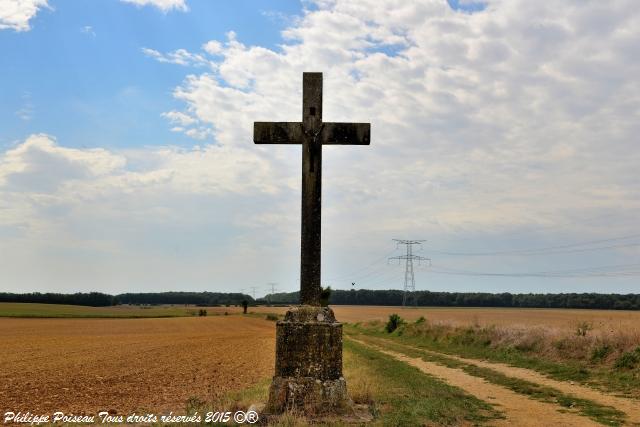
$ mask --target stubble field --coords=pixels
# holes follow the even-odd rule
[[[0,342],[4,343],[0,362],[0,411],[42,413],[54,411],[96,413],[101,410],[121,412],[146,411],[183,411],[188,398],[211,401],[231,390],[238,390],[254,384],[256,379],[271,376],[274,360],[274,323],[256,318],[241,318],[237,316],[143,319],[0,319]]]
[[[377,416],[372,425],[610,425],[640,425],[640,349],[640,312],[614,311],[477,308],[431,308],[403,309],[399,307],[335,306],[336,318],[346,323],[344,333],[344,372],[353,401],[368,405]],[[274,364],[275,322],[264,319],[267,313],[284,314],[286,307],[250,307],[250,315],[243,316],[239,307],[208,307],[208,317],[192,316],[193,307],[161,307],[146,309],[135,307],[87,308],[19,306],[0,304],[0,314],[34,313],[53,318],[0,318],[0,410],[13,412],[95,414],[102,410],[120,414],[143,413],[185,413],[194,401],[199,409],[218,410],[247,407],[264,401]],[[393,333],[384,332],[384,324],[391,313],[399,313],[406,323]],[[91,318],[97,316],[145,316],[154,315],[188,316],[164,318]],[[587,321],[592,327],[583,337],[575,334],[575,327]],[[281,425],[306,425],[305,419],[285,420]],[[608,349],[599,360],[593,359],[594,350]],[[80,318],[54,318],[68,313]],[[618,367],[618,360],[626,360],[630,364]]]
[[[615,331],[636,332],[640,333],[640,311],[589,310],[573,309],[539,309],[517,308],[464,308],[432,307],[409,308],[382,306],[342,306],[332,306],[338,321],[350,323],[365,322],[375,320],[386,321],[391,314],[397,313],[409,321],[414,321],[422,316],[432,322],[438,322],[455,326],[477,325],[484,326],[490,325],[516,327],[541,327],[562,330],[573,330],[579,322],[590,322],[594,332],[600,331],[605,332]],[[275,312],[281,314],[286,313],[286,307],[251,307],[251,311],[262,313]],[[239,312],[238,308],[225,308],[217,307],[212,310]]]
[[[623,331],[640,333],[640,311],[612,310],[502,308],[446,307],[430,307],[408,308],[385,306],[341,306],[332,306],[338,321],[349,323],[366,322],[375,320],[384,321],[393,313],[397,313],[410,322],[424,316],[428,321],[457,326],[476,325],[485,326],[492,325],[514,327],[541,327],[560,330],[573,330],[579,322],[589,322],[595,332]],[[201,307],[189,306],[166,306],[144,307],[135,306],[91,307],[63,305],[12,303],[0,303],[0,317],[69,318],[146,318],[169,317],[194,317]],[[210,315],[238,314],[242,313],[242,307],[219,307],[204,307]],[[275,307],[259,306],[249,308],[249,312],[261,314],[273,313],[283,315],[288,307]]]

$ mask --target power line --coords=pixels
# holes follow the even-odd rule
[[[406,245],[406,255],[403,255],[389,258],[389,260],[405,260],[405,275],[404,282],[403,303],[403,307],[406,306],[409,296],[413,301],[413,305],[417,306],[417,300],[415,296],[415,279],[413,267],[413,261],[432,261],[428,258],[418,256],[413,254],[413,245],[422,245],[420,244],[426,240],[409,240],[393,239],[399,245]]]
[[[638,276],[640,272],[635,268],[640,267],[640,263],[633,263],[631,264],[625,264],[601,266],[577,269],[563,270],[556,270],[533,272],[484,272],[461,270],[453,269],[441,266],[436,266],[429,271],[432,273],[439,274],[469,276],[510,277],[516,277],[520,278],[525,277],[548,278],[576,278],[599,277],[615,277]]]
[[[364,286],[368,288],[375,288],[381,285],[385,285],[393,287],[393,283],[397,280],[397,275],[393,272],[389,272],[389,274],[378,277],[375,281],[371,282],[366,282],[365,281]]]
[[[591,248],[579,248],[579,247],[616,241],[632,239],[640,237],[640,233],[631,235],[576,243],[545,247],[487,252],[463,252],[431,250],[428,252],[446,255],[459,256],[485,256],[508,255],[524,256],[582,252],[636,246],[640,246],[640,243],[626,243],[618,245],[602,246]]]
[[[351,277],[358,277],[361,272],[366,270],[373,266],[378,265],[379,262],[385,259],[395,251],[395,249],[376,259],[363,267],[358,268],[354,270],[349,273],[328,278],[327,280],[334,281],[338,281],[343,279],[347,279],[351,280]]]
[[[551,246],[489,252],[464,252],[429,250],[429,253],[457,256],[529,256],[587,252],[611,249],[627,248],[640,246],[640,242],[622,242],[626,240],[640,238],[640,233],[622,236]],[[428,272],[435,274],[472,276],[513,277],[567,278],[578,277],[631,277],[640,275],[639,269],[629,269],[620,270],[618,266],[606,266],[575,270],[538,271],[530,272],[486,272],[458,270],[441,266],[437,267]],[[330,281],[340,281],[344,280],[362,282],[367,286],[377,286],[384,283],[388,283],[387,274],[377,263],[395,251],[391,251],[383,257],[375,260],[342,276],[336,276]],[[413,262],[409,263],[405,255],[401,257],[393,257],[388,259],[405,260],[405,298],[409,298],[413,287],[415,290],[415,279],[413,275]],[[404,240],[394,239],[398,245],[403,244],[410,246],[420,244],[424,240]],[[610,242],[621,242],[613,245],[601,245]],[[635,267],[635,263],[628,266]],[[588,245],[599,245],[592,247]],[[412,250],[411,255],[415,257]]]

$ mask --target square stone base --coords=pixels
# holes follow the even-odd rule
[[[269,399],[265,409],[268,413],[277,414],[296,409],[306,415],[333,414],[346,414],[352,409],[352,403],[347,394],[345,381],[342,375],[342,325],[336,321],[332,310],[327,307],[297,306],[291,308],[286,314],[284,319],[276,323],[276,358],[275,375],[270,388]]]
[[[297,411],[306,416],[314,416],[330,414],[351,414],[353,404],[347,394],[346,381],[342,378],[322,381],[311,377],[301,377],[297,378],[287,377],[274,377],[269,392],[269,401],[265,409],[269,414],[278,414],[289,411]]]

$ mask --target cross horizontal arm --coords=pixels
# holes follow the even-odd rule
[[[301,144],[303,140],[303,134],[302,123],[298,122],[254,122],[254,134],[253,138],[255,144]]]
[[[322,144],[335,145],[370,145],[370,123],[341,123],[325,122],[323,126],[321,134]]]

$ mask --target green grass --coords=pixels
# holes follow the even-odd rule
[[[344,346],[344,373],[350,395],[356,404],[368,404],[375,418],[365,425],[373,426],[456,425],[477,425],[502,416],[492,406],[462,391],[393,358],[346,339]],[[265,403],[268,397],[268,390],[271,378],[263,378],[255,386],[242,390],[228,393],[213,402],[204,402],[194,398],[186,403],[186,413],[192,413],[197,411],[201,414],[213,409],[223,411],[247,410],[253,404]],[[300,414],[287,414],[270,420],[269,426],[307,426],[311,424]],[[314,421],[313,426],[340,426],[345,424],[340,422],[320,423]]]
[[[170,306],[145,307],[131,306],[95,307],[69,305],[26,303],[0,303],[0,317],[39,318],[142,318],[165,317],[177,317],[196,316],[198,311],[198,307]]]
[[[415,335],[406,330],[400,330],[392,335],[382,331],[382,327],[370,327],[358,325],[345,325],[345,332],[365,332],[370,335],[386,338],[390,338],[412,346],[447,354],[504,363],[519,367],[531,369],[542,373],[560,381],[573,381],[592,386],[627,397],[640,397],[640,370],[630,370],[612,369],[600,366],[591,366],[587,363],[573,360],[549,360],[538,354],[522,349],[511,347],[499,347],[493,346],[480,334],[453,331],[445,336],[431,336],[428,331],[422,331],[423,335]]]
[[[359,338],[372,343],[415,358],[420,358],[424,360],[441,364],[448,367],[461,369],[471,375],[482,378],[492,383],[502,386],[520,394],[545,402],[557,404],[565,408],[570,408],[585,416],[605,425],[617,426],[623,424],[626,414],[614,408],[602,405],[587,399],[582,399],[562,392],[556,389],[517,378],[510,377],[492,369],[478,366],[460,361],[443,355],[430,353],[402,344],[395,343],[389,336],[383,338],[378,334],[360,330]]]
[[[361,386],[360,381],[374,380],[370,393],[371,404],[377,416],[372,425],[458,425],[463,422],[477,424],[500,417],[499,413],[490,405],[434,377],[425,374],[418,369],[379,352],[347,339],[344,345],[345,355],[345,374],[349,388],[354,390],[353,397],[357,403]]]

